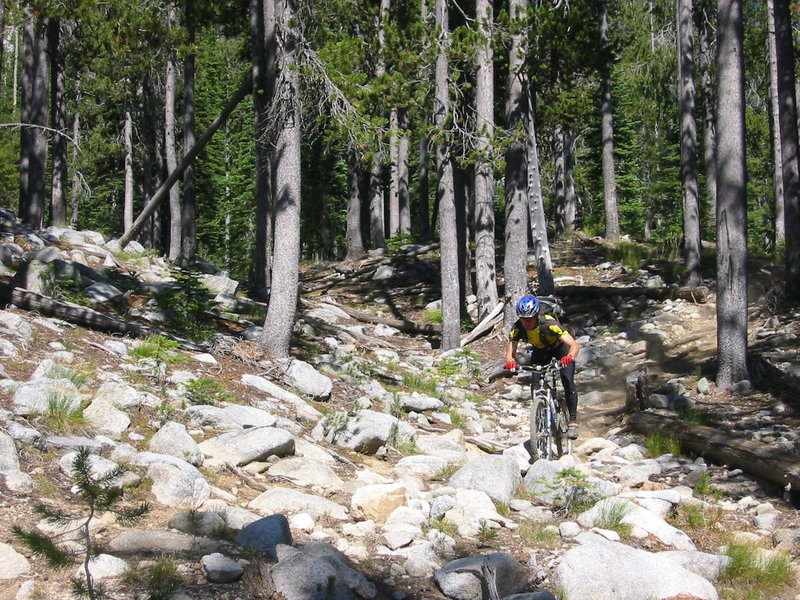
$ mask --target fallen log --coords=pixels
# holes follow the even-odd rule
[[[83,306],[67,302],[57,300],[0,282],[0,306],[12,305],[20,309],[33,312],[37,312],[48,317],[55,317],[71,323],[102,332],[133,335],[138,337],[161,336],[177,342],[185,349],[201,352],[208,352],[208,347],[202,344],[198,344],[153,327],[117,318]]]
[[[773,446],[720,431],[711,427],[689,424],[676,418],[645,412],[632,414],[628,419],[628,425],[634,432],[643,433],[657,431],[674,436],[681,444],[683,448],[718,464],[739,468],[748,473],[762,479],[792,490],[800,490],[800,458]]]
[[[564,297],[587,299],[602,297],[612,297],[616,296],[631,297],[645,296],[650,299],[681,299],[697,303],[703,303],[708,300],[709,289],[703,285],[693,288],[684,287],[672,288],[661,287],[657,288],[637,287],[595,286],[557,286],[553,295]]]
[[[363,322],[374,324],[384,324],[395,328],[405,333],[425,335],[441,335],[441,326],[429,324],[422,324],[406,319],[397,319],[379,316],[355,310],[346,306],[336,304],[338,308],[356,320]],[[302,307],[307,305],[301,302]]]
[[[502,318],[505,302],[501,300],[495,307],[472,331],[461,338],[460,344],[462,347],[467,345],[480,337],[484,334],[492,330],[495,326]]]

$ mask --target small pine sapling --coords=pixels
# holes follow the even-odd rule
[[[17,525],[11,527],[12,534],[33,553],[43,557],[53,569],[63,569],[82,561],[84,578],[77,577],[71,578],[71,590],[74,596],[91,600],[99,600],[108,596],[102,586],[95,583],[90,570],[90,560],[99,553],[90,535],[91,520],[102,513],[110,513],[116,516],[117,522],[124,526],[133,524],[142,518],[151,509],[147,502],[131,507],[120,506],[124,491],[119,483],[128,470],[124,466],[118,466],[100,475],[93,475],[89,448],[80,447],[72,463],[72,471],[78,496],[83,504],[79,516],[40,503],[34,507],[34,511],[49,523],[64,527],[75,526],[51,537],[37,531],[24,529]],[[67,536],[76,533],[82,547],[78,550],[62,546],[59,542]]]

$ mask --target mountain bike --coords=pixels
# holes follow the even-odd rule
[[[565,440],[568,454],[572,454],[572,440],[567,437],[568,415],[566,404],[562,394],[557,393],[557,377],[562,366],[558,359],[553,358],[550,363],[543,365],[518,365],[518,376],[529,372],[533,374],[531,385],[530,440],[525,444],[531,456],[530,463],[540,458],[552,460],[563,455]]]

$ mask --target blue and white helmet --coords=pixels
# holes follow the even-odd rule
[[[525,296],[518,301],[516,305],[516,313],[519,318],[528,318],[536,316],[539,311],[539,302],[537,298],[533,296]]]

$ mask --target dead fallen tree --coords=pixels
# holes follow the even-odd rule
[[[645,412],[639,412],[629,416],[628,425],[633,431],[643,434],[654,431],[673,436],[680,441],[682,447],[715,463],[738,468],[761,479],[771,482],[794,491],[800,490],[800,458],[773,446],[720,431],[711,427],[689,424],[676,418]]]
[[[36,312],[47,317],[55,317],[67,322],[98,331],[139,337],[162,336],[177,342],[185,349],[204,352],[209,350],[207,346],[192,342],[156,328],[114,317],[86,307],[72,303],[57,300],[4,283],[0,283],[0,306],[12,305],[20,309],[32,312]]]
[[[575,300],[615,297],[635,297],[644,296],[650,299],[662,300],[667,299],[681,299],[697,303],[703,303],[707,301],[710,293],[708,288],[704,286],[699,286],[695,288],[681,287],[670,288],[664,287],[653,288],[643,287],[588,286],[575,285],[573,286],[557,286],[554,295],[561,297],[568,297]]]

